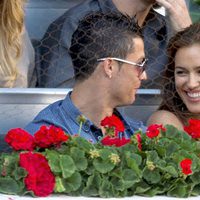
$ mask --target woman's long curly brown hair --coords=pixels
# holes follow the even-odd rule
[[[22,44],[21,39],[21,35],[23,30],[24,20],[24,6],[25,0],[2,0],[0,3],[0,56],[0,72],[1,82],[7,84],[5,85],[0,86],[1,87],[12,87],[13,84],[17,77],[18,72],[17,67],[17,62],[21,54]]]
[[[173,113],[181,120],[183,124],[187,124],[188,119],[192,117],[196,118],[200,117],[190,112],[189,111],[178,94],[176,90],[175,83],[175,78],[174,74],[175,68],[175,63],[174,59],[177,52],[180,48],[187,47],[197,43],[198,44],[200,44],[200,23],[196,23],[185,29],[177,33],[175,36],[170,39],[169,44],[167,50],[168,61],[168,65],[166,67],[163,78],[164,78],[164,86],[162,94],[163,99],[161,104],[159,108],[159,110],[167,110]]]

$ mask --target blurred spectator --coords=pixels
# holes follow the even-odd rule
[[[23,7],[24,9],[25,0],[0,0],[0,36],[1,34],[0,43],[0,87],[8,88],[19,87],[29,87],[29,78],[31,79],[33,71],[34,65],[34,50],[32,46],[31,42],[27,33],[24,26],[24,12]]]
[[[179,30],[191,24],[191,20],[184,0],[122,0],[87,0],[66,12],[51,24],[43,38],[41,44],[41,50],[40,65],[37,69],[39,74],[37,87],[72,87],[74,82],[73,69],[71,58],[68,53],[68,51],[71,41],[71,37],[78,25],[78,22],[88,13],[92,11],[100,11],[104,13],[111,12],[121,12],[127,14],[132,17],[136,16],[139,24],[143,30],[145,44],[146,54],[149,60],[148,64],[149,68],[147,72],[149,78],[143,86],[147,88],[158,88],[160,84],[159,80],[162,78],[160,74],[164,68],[164,67],[167,62],[167,58],[165,53],[167,42],[173,31]],[[166,8],[169,14],[167,18],[154,11],[152,7],[157,7],[158,3]],[[168,23],[169,20],[171,24]]]
[[[164,77],[163,75],[164,81],[163,100],[159,108],[148,120],[148,124],[171,124],[178,128],[183,130],[183,127],[186,126],[191,118],[200,119],[200,59],[199,55],[200,49],[200,23],[194,24],[184,30],[177,33],[170,41],[168,49],[169,64],[167,66]]]

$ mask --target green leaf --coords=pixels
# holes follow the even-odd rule
[[[100,197],[105,198],[115,197],[115,194],[113,186],[108,180],[104,177],[102,181],[102,184],[100,185],[99,192]]]
[[[22,178],[26,177],[28,172],[23,168],[19,167],[18,167],[13,171],[13,175],[15,179],[16,180],[20,180]]]
[[[4,167],[5,170],[6,168],[6,175],[8,175],[12,176],[12,174],[15,169],[18,165],[19,161],[19,155],[15,152],[14,152],[10,154],[2,154],[2,158],[3,160],[2,164]]]
[[[55,192],[61,193],[65,191],[65,188],[61,177],[56,176],[56,180],[55,184],[54,191]]]
[[[165,173],[164,177],[167,179],[172,178],[170,177],[176,178],[180,175],[179,174],[177,170],[176,170],[174,166],[170,165],[169,165],[162,167],[158,165],[156,165],[158,169],[159,167],[160,171],[161,169],[164,175]],[[166,173],[167,171],[167,175]]]
[[[78,171],[82,171],[86,170],[88,164],[87,160],[85,156],[85,152],[84,152],[78,148],[76,147],[72,147],[71,150],[71,155]]]
[[[56,172],[56,174],[61,172],[61,168],[59,164],[59,158],[60,160],[59,155],[61,155],[57,152],[53,150],[50,150],[46,149],[46,157],[48,161],[48,163],[51,169],[55,174]]]
[[[135,154],[127,155],[126,153],[126,156],[127,166],[131,168],[137,175],[138,177],[142,177],[142,172],[139,167],[140,163],[141,165],[142,160],[141,156],[137,155],[139,154]]]
[[[150,170],[146,167],[145,166],[143,173],[143,177],[148,183],[155,184],[160,182],[161,178],[160,174],[158,169]]]
[[[135,184],[136,183],[140,181],[140,179],[134,171],[130,169],[123,169],[122,174],[122,178],[116,182],[115,190],[116,189],[121,191],[125,191],[124,190],[129,188]]]
[[[158,194],[162,194],[164,192],[163,189],[162,189],[159,187],[155,187],[151,188],[151,189],[146,191],[144,194],[148,196],[152,197]]]
[[[80,174],[79,172],[75,172],[72,176],[66,179],[62,179],[63,185],[65,189],[65,193],[68,193],[78,190],[81,185],[81,183],[82,179]]]
[[[179,130],[173,126],[171,125],[167,125],[165,126],[166,128],[165,137],[170,138],[173,140],[178,141],[188,140],[191,141],[191,136],[189,136],[186,132]]]
[[[66,179],[58,177],[56,177],[56,185],[54,191],[57,192],[62,193],[60,192],[68,193],[78,190],[81,185],[82,180],[81,176],[79,172],[75,172],[72,176]]]
[[[1,178],[0,176],[0,193],[11,194],[16,194],[20,193],[20,192],[23,188],[20,187],[16,180],[13,179],[9,177]]]
[[[59,157],[59,161],[62,173],[62,177],[64,178],[68,178],[69,177],[75,172],[76,168],[76,167],[73,160],[70,156],[66,155],[60,155]]]
[[[195,185],[192,190],[191,195],[195,196],[199,196],[200,194],[200,184],[196,185]]]
[[[116,166],[108,160],[103,160],[100,158],[97,159],[96,158],[93,162],[93,164],[96,170],[101,173],[104,174],[109,172]]]
[[[79,137],[74,137],[73,140],[76,145],[81,149],[82,149],[87,152],[91,151],[89,150],[93,148],[93,144],[92,146],[91,142],[87,141],[85,138]]]
[[[150,162],[156,163],[159,159],[157,152],[154,150],[153,151],[149,151],[145,154],[147,154],[147,161],[152,161]]]
[[[171,142],[168,146],[167,144],[166,151],[166,156],[169,157],[170,156],[179,149],[179,146],[176,142],[172,141]]]
[[[200,184],[200,172],[198,172],[193,174],[190,176],[190,180],[191,179],[193,183],[198,184]]]
[[[99,188],[101,184],[102,180],[99,174],[100,173],[95,173],[89,177],[87,181],[86,186],[83,190],[83,195],[86,196],[99,196]]]
[[[108,147],[109,148],[100,149],[99,151],[100,157],[104,160],[109,160],[109,156],[113,153],[115,153],[114,150]]]
[[[167,193],[168,196],[179,197],[184,198],[182,197],[187,197],[187,193],[190,191],[187,191],[187,185],[179,181],[179,182],[176,183],[175,187],[174,187],[169,191]]]
[[[146,182],[142,181],[142,182],[136,184],[135,186],[136,190],[135,188],[135,194],[143,194],[151,188]]]
[[[104,174],[105,173],[107,173],[111,171],[115,166],[115,164],[114,164],[110,161],[109,157],[113,152],[112,150],[108,149],[102,149],[98,152],[100,153],[100,157],[94,160],[93,163],[94,166],[97,171]]]

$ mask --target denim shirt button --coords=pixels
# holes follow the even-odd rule
[[[89,122],[86,121],[83,125],[82,129],[86,132],[89,133],[90,131],[90,126]]]
[[[98,136],[97,139],[99,141],[104,137],[102,136]]]

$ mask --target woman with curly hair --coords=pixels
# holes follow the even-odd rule
[[[34,64],[34,50],[24,26],[24,10],[25,0],[1,0],[0,3],[0,63],[0,87],[10,88],[17,87],[29,87],[29,80],[32,76]]]
[[[170,41],[168,47],[168,64],[165,71],[164,80],[163,100],[159,108],[149,119],[147,124],[171,124],[180,129],[187,125],[189,119],[192,118],[200,119],[200,23],[196,23],[185,29],[177,33]]]

